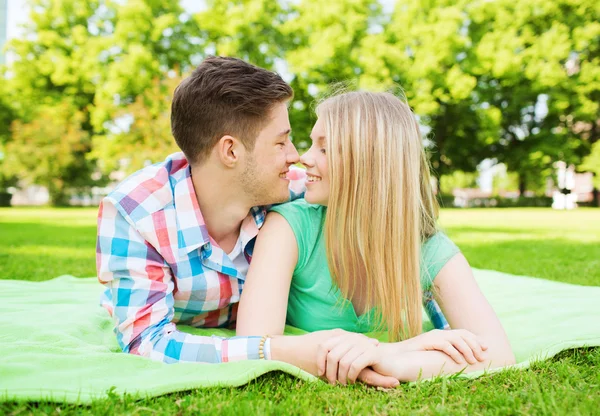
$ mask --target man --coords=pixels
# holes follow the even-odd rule
[[[99,281],[107,287],[102,303],[113,317],[117,339],[123,351],[168,363],[181,362],[216,363],[265,357],[291,363],[315,374],[318,350],[323,343],[340,331],[326,331],[300,336],[268,338],[261,346],[261,337],[238,337],[230,338],[195,336],[176,330],[177,323],[207,328],[232,327],[235,323],[237,307],[257,234],[264,220],[267,205],[284,202],[300,195],[302,186],[294,188],[287,177],[292,165],[300,159],[291,141],[287,105],[293,94],[292,89],[276,74],[234,58],[209,57],[174,92],[171,120],[172,133],[182,152],[169,156],[165,161],[143,169],[126,179],[102,201],[98,217],[97,268]],[[362,372],[362,379],[373,385],[390,386],[398,382],[367,369]]]

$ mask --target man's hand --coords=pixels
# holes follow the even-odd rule
[[[397,379],[379,374],[370,368],[368,363],[374,361],[377,354],[367,347],[376,346],[379,342],[364,335],[352,333],[339,329],[324,331],[319,331],[299,336],[276,336],[271,339],[271,359],[289,363],[317,376],[325,375],[328,367],[332,375],[335,371],[335,376],[331,376],[334,383],[337,378],[341,360],[350,352],[350,357],[355,356],[357,352],[362,351],[356,358],[361,360],[356,363],[347,364],[348,359],[342,363],[342,377],[345,372],[347,377],[343,379],[343,384],[346,384],[348,377],[347,373],[351,371],[352,381],[359,379],[372,386],[390,388],[398,385]],[[327,360],[332,350],[334,354]],[[326,357],[326,361],[323,363],[322,357]],[[319,373],[319,364],[322,368]]]
[[[479,337],[467,330],[460,329],[454,330],[433,330],[419,335],[413,338],[394,344],[398,347],[397,352],[424,351],[439,351],[444,353],[454,360],[458,364],[474,364],[485,361],[488,357],[486,351],[488,348],[487,344]]]

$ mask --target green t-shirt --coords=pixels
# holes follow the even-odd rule
[[[303,198],[292,202],[272,207],[271,211],[277,212],[285,218],[294,232],[298,246],[298,261],[293,273],[287,311],[287,321],[290,325],[308,331],[313,331],[338,328],[353,332],[365,333],[373,331],[373,310],[358,317],[350,300],[344,298],[338,288],[333,284],[327,263],[323,230],[323,223],[326,213],[326,207],[307,203]],[[460,250],[443,232],[438,232],[422,245],[421,254],[421,284],[423,291],[429,290],[435,277],[446,263]]]

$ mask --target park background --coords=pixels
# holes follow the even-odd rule
[[[280,72],[296,91],[290,110],[294,144],[302,151],[315,118],[313,104],[332,82],[345,81],[366,89],[402,88],[420,120],[443,205],[451,207],[456,189],[485,205],[523,206],[548,205],[557,186],[556,163],[562,161],[593,182],[594,201],[581,201],[577,210],[565,211],[539,208],[442,209],[439,223],[475,267],[589,286],[600,286],[600,209],[592,208],[600,185],[600,2],[588,0],[473,1],[259,0],[213,1],[105,0],[0,0],[0,41],[3,45],[0,85],[0,198],[18,203],[64,205],[91,204],[89,208],[17,207],[0,208],[0,279],[44,281],[65,273],[84,278],[95,275],[96,202],[126,175],[177,150],[170,133],[169,114],[173,88],[208,54],[232,55]],[[80,414],[157,414],[213,413],[344,414],[595,414],[600,404],[600,348],[569,350],[526,371],[510,371],[472,381],[444,379],[383,392],[357,385],[343,389],[301,382],[284,374],[269,374],[243,387],[182,392],[144,401],[112,394],[86,407],[56,403],[0,403],[0,414]]]
[[[455,188],[481,189],[473,195],[484,197],[550,196],[557,184],[556,165],[560,160],[587,175],[580,200],[584,205],[597,205],[600,182],[600,15],[598,2],[578,0],[485,1],[259,0],[229,1],[77,0],[0,0],[0,10],[13,35],[5,42],[0,91],[0,191],[5,202],[14,193],[13,204],[97,204],[99,198],[126,175],[177,150],[170,132],[169,117],[171,96],[176,85],[208,54],[235,56],[281,73],[296,91],[290,110],[293,143],[301,150],[307,147],[309,132],[315,120],[314,103],[332,82],[345,81],[364,89],[402,89],[421,122],[435,177],[439,179],[440,195],[451,195]],[[511,205],[549,205],[549,199],[528,198]],[[21,19],[20,24],[10,23],[8,17]]]

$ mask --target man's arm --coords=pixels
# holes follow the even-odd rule
[[[145,356],[157,361],[168,363],[181,362],[195,362],[216,363],[259,358],[259,349],[260,337],[236,337],[228,339],[217,337],[196,336],[177,331],[175,324],[171,322],[174,315],[174,282],[171,270],[164,260],[154,247],[145,240],[132,224],[127,221],[111,199],[107,198],[101,203],[98,219],[97,258],[98,279],[109,289],[112,299],[111,310],[118,342],[124,352]]]

